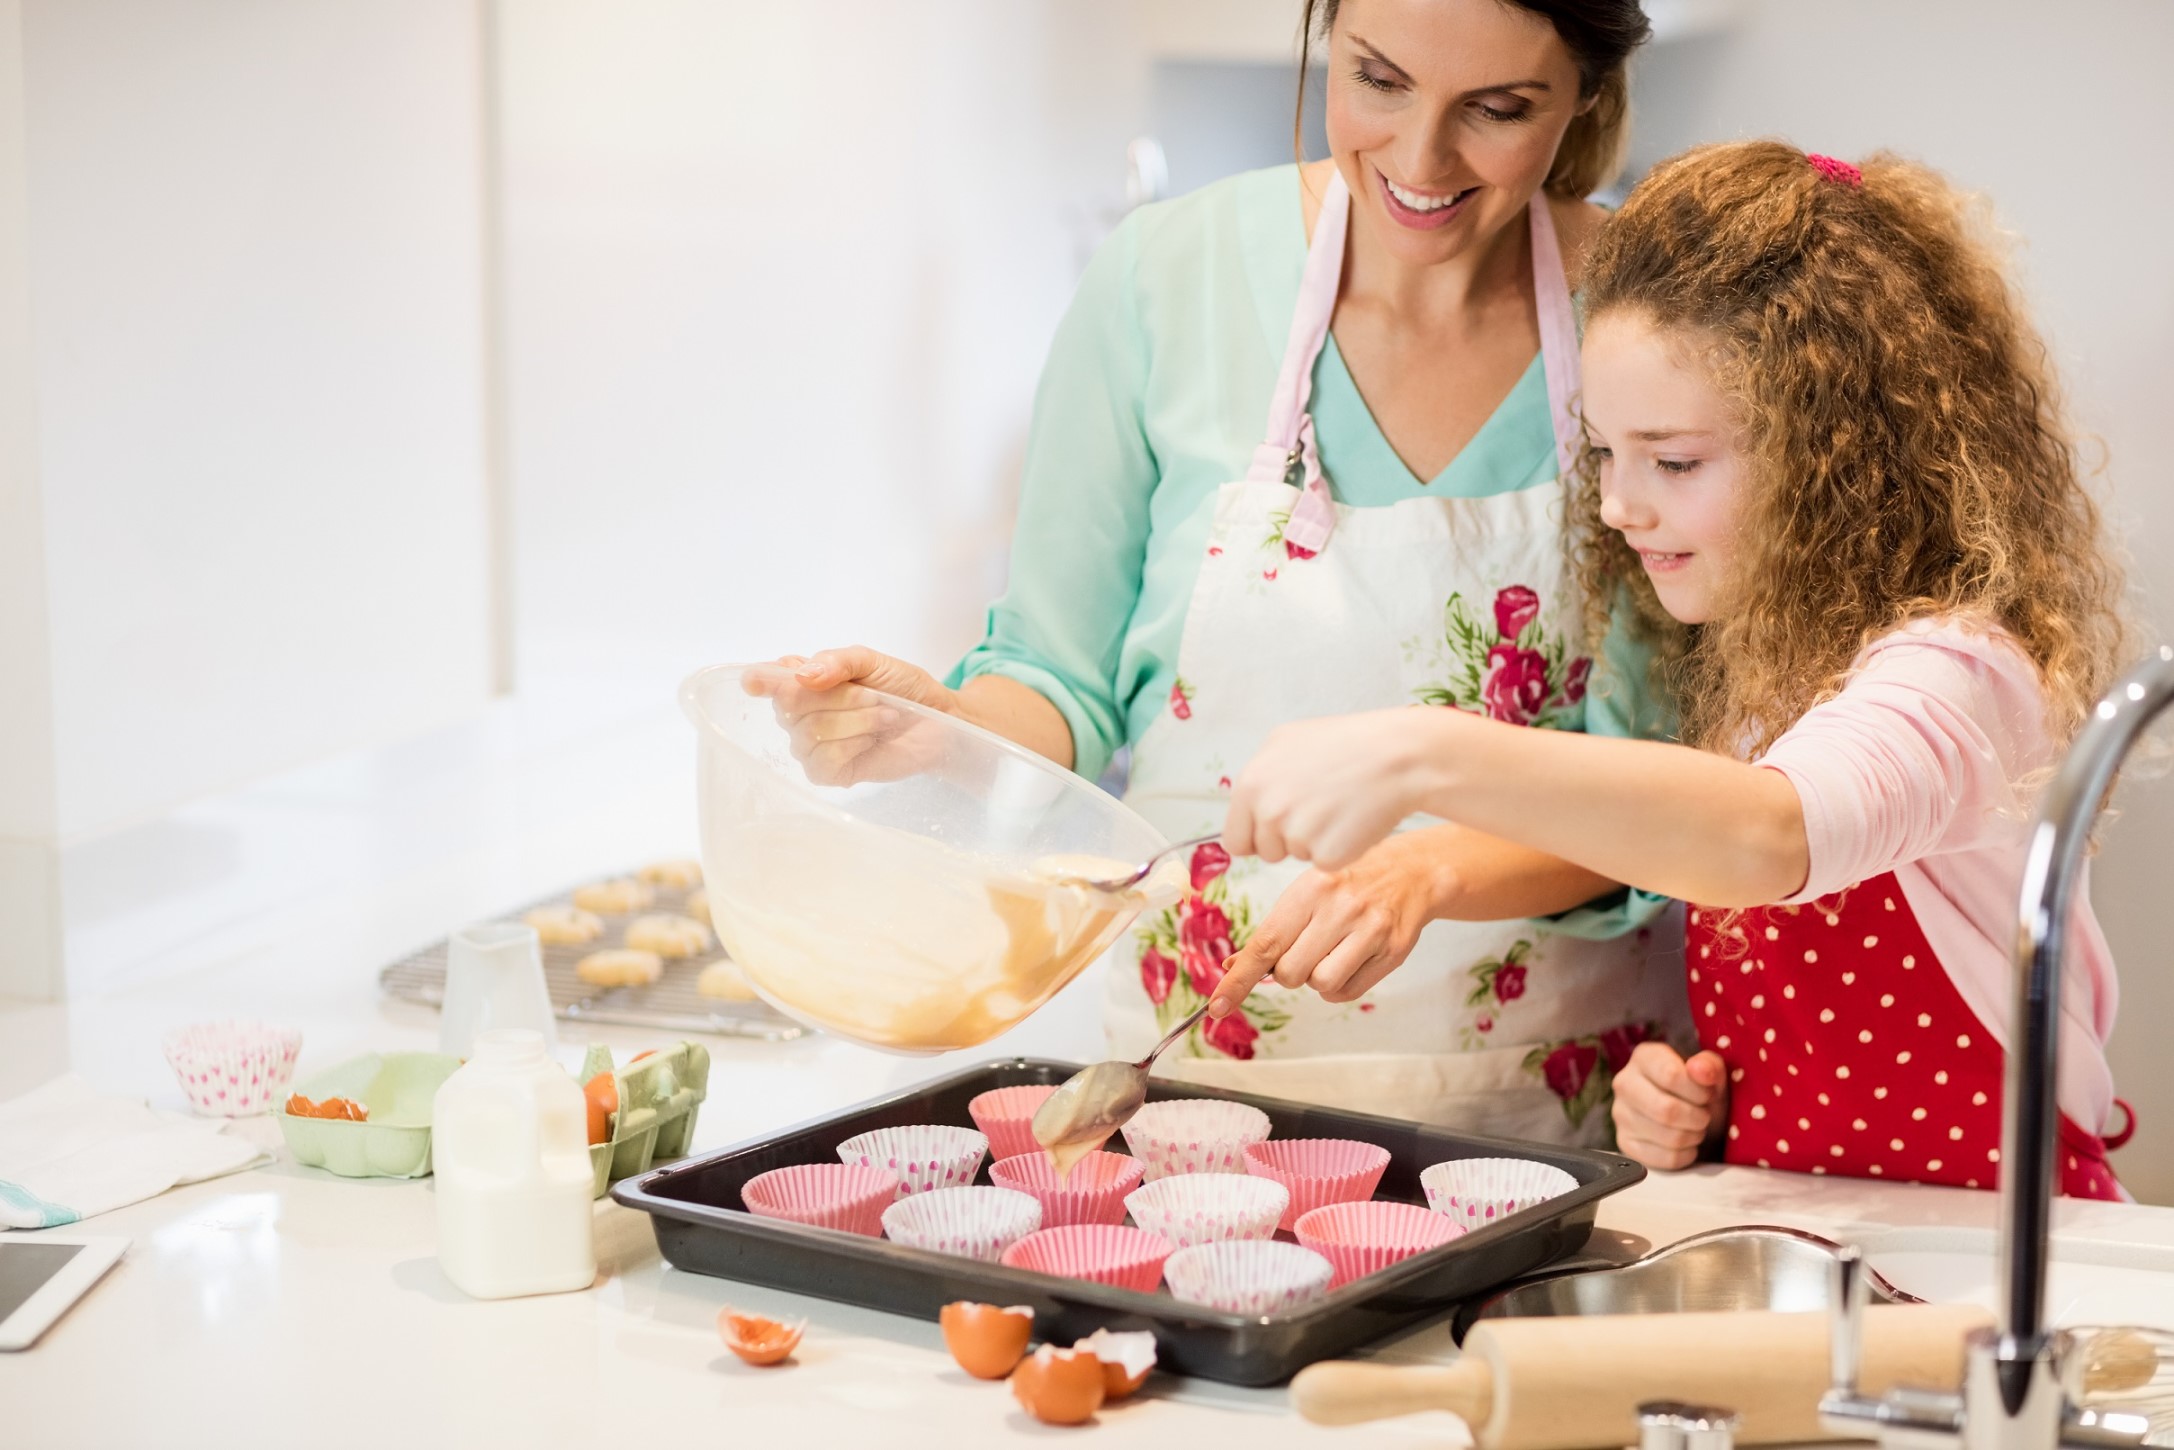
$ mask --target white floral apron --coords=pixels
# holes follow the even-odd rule
[[[1134,747],[1127,801],[1173,840],[1220,829],[1231,778],[1279,722],[1402,705],[1450,706],[1533,727],[1582,728],[1589,663],[1568,642],[1579,615],[1563,559],[1561,482],[1481,498],[1420,498],[1363,510],[1336,504],[1321,473],[1307,409],[1313,371],[1334,311],[1350,203],[1342,178],[1333,177],[1321,207],[1264,441],[1245,479],[1221,486],[1166,708]],[[1266,981],[1230,1018],[1204,1023],[1168,1052],[1157,1070],[1188,1080],[1515,1137],[1589,1143],[1606,1137],[1611,1075],[1635,1043],[1683,1020],[1681,925],[1673,916],[1611,942],[1553,935],[1528,921],[1429,924],[1409,959],[1361,1001],[1340,1005]],[[1114,1055],[1135,1059],[1212,991],[1224,963],[1304,866],[1238,861],[1211,845],[1193,856],[1191,888],[1177,907],[1146,917],[1112,950],[1107,1019]],[[1548,206],[1537,197],[1529,209],[1542,350],[1560,465],[1574,456],[1578,428],[1566,405],[1578,381],[1576,324]]]

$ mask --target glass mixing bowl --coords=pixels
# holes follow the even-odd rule
[[[1168,844],[1150,824],[1094,785],[1028,750],[950,716],[856,686],[811,696],[777,666],[724,666],[703,669],[683,683],[680,702],[697,729],[700,823],[710,912],[720,940],[766,1002],[808,1025],[897,1053],[934,1053],[979,1045],[1016,1024],[1065,986],[1147,907],[1175,897],[1166,887],[1114,896],[1065,881],[1066,877],[1120,876]],[[775,699],[750,691],[784,686]]]

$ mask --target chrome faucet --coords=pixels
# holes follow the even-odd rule
[[[2142,1416],[2089,1410],[2071,1403],[2063,1389],[2063,1361],[2073,1341],[2046,1324],[2045,1303],[2052,1198],[2057,1176],[2057,1073],[2062,965],[2077,880],[2092,830],[2116,771],[2150,723],[2174,703],[2174,646],[2161,646],[2100,701],[2045,790],[2029,837],[2015,947],[2017,996],[2006,1066],[2000,1185],[1999,1305],[1996,1324],[1970,1338],[1960,1396],[1901,1388],[1878,1398],[1859,1393],[1856,1384],[1865,1287],[1858,1251],[1847,1249],[1835,1268],[1833,1386],[1820,1404],[1823,1423],[1836,1434],[1914,1448],[1959,1441],[1968,1450],[2052,1450],[2057,1445],[2099,1449],[2141,1445],[2150,1425]]]

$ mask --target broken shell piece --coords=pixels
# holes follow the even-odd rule
[[[788,1323],[740,1313],[727,1306],[720,1310],[717,1321],[720,1334],[728,1349],[746,1363],[758,1366],[774,1366],[786,1360],[801,1341],[808,1321],[802,1319]]]
[[[1103,1366],[1106,1399],[1113,1402],[1127,1398],[1139,1389],[1157,1362],[1155,1336],[1149,1331],[1114,1333],[1104,1328],[1077,1342],[1074,1347],[1077,1351],[1092,1353]]]
[[[1008,1377],[1023,1357],[1033,1331],[1033,1310],[1024,1306],[1002,1307],[968,1301],[953,1301],[940,1309],[939,1323],[947,1349],[962,1369],[979,1379],[998,1380]]]
[[[1011,1376],[1012,1393],[1029,1415],[1051,1425],[1077,1425],[1089,1421],[1107,1397],[1102,1363],[1091,1353],[1045,1345],[1021,1363]]]

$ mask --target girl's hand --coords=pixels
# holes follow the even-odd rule
[[[1229,958],[1208,1010],[1212,1018],[1227,1016],[1269,974],[1289,989],[1310,984],[1326,1002],[1349,1002],[1363,996],[1405,960],[1436,911],[1440,876],[1429,831],[1414,831],[1390,838],[1339,872],[1308,871],[1283,892],[1240,950]]]
[[[1613,1115],[1621,1152],[1652,1168],[1676,1170],[1695,1162],[1702,1147],[1719,1134],[1727,1122],[1728,1083],[1726,1062],[1714,1051],[1701,1051],[1687,1061],[1665,1042],[1640,1043],[1615,1079]]]
[[[1290,723],[1274,730],[1237,779],[1225,825],[1224,841],[1234,855],[1252,855],[1271,862],[1294,856],[1331,872],[1349,865],[1392,833],[1427,790],[1424,765],[1430,750],[1439,748],[1443,720],[1456,712],[1410,707]]]
[[[743,685],[751,695],[770,698],[779,724],[789,732],[793,755],[802,765],[810,781],[820,785],[848,785],[859,781],[900,779],[931,767],[942,757],[934,723],[891,705],[884,696],[902,698],[948,714],[958,713],[958,697],[924,669],[864,647],[821,651],[813,657],[785,656],[774,664],[748,670]]]

